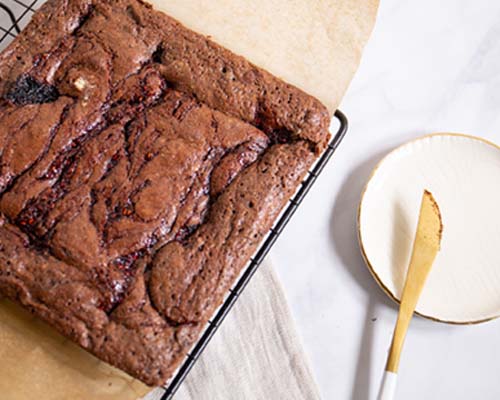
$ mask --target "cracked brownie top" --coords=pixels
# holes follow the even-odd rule
[[[0,56],[0,293],[21,303],[94,354],[152,385],[161,385],[171,375],[307,171],[327,143],[329,118],[326,109],[316,100],[137,0],[49,0],[34,16],[27,28]]]

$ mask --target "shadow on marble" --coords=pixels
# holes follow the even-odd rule
[[[343,266],[358,285],[360,285],[373,301],[395,308],[394,302],[390,301],[376,283],[365,264],[359,248],[357,234],[357,217],[358,207],[362,192],[369,177],[372,170],[387,152],[380,152],[375,156],[364,162],[354,169],[346,178],[343,183],[335,200],[330,225],[330,234],[335,248],[342,261]]]
[[[370,301],[366,311],[363,327],[363,334],[360,341],[358,351],[358,355],[356,363],[356,374],[351,393],[351,400],[369,400],[370,398],[371,388],[379,384],[378,382],[373,382],[371,378],[371,370],[373,350],[373,346],[375,330],[375,323],[376,319],[374,316],[380,307],[380,303],[374,302],[370,300]]]
[[[345,179],[336,198],[331,218],[330,233],[337,253],[341,257],[343,265],[356,283],[365,291],[368,297],[368,303],[364,320],[363,333],[359,345],[355,379],[351,393],[351,400],[369,400],[372,386],[380,383],[371,381],[371,372],[376,316],[381,307],[390,307],[396,309],[395,303],[391,302],[378,286],[365,265],[359,248],[357,234],[357,218],[358,206],[362,192],[372,170],[387,152],[381,152],[358,166]]]

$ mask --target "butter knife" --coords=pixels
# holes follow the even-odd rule
[[[393,400],[395,394],[400,357],[407,331],[421,293],[436,256],[440,248],[443,227],[440,210],[437,203],[430,192],[425,189],[422,199],[418,223],[412,254],[401,299],[398,317],[393,336],[378,400]]]

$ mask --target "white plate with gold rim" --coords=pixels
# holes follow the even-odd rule
[[[436,134],[423,137],[399,147],[384,158],[375,169],[363,193],[359,209],[358,222],[358,232],[361,249],[368,267],[379,284],[390,297],[398,301],[401,294],[411,251],[418,218],[419,204],[424,189],[431,190],[440,207],[444,226],[441,250],[437,257],[416,309],[420,315],[443,322],[462,324],[483,322],[500,316],[500,148],[494,144],[480,138],[456,134]]]

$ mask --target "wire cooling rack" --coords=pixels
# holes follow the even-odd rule
[[[3,50],[6,46],[20,31],[29,21],[32,15],[43,2],[39,0],[28,1],[12,0],[1,0],[0,5],[0,50]]]
[[[266,237],[259,249],[244,269],[236,283],[229,292],[226,298],[212,319],[208,322],[202,335],[187,355],[185,359],[172,378],[162,389],[165,390],[160,400],[170,400],[186,377],[237,300],[301,203],[331,158],[347,132],[348,122],[344,114],[340,111],[336,111],[335,116],[338,123],[338,128],[336,133],[323,154],[310,171],[294,196]],[[4,49],[29,21],[33,13],[42,5],[45,0],[24,1],[16,0],[0,0],[0,51]]]

